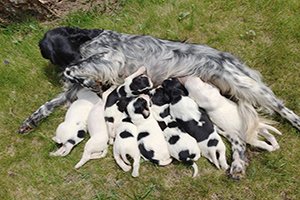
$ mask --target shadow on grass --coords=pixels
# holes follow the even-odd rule
[[[54,65],[50,63],[49,63],[43,67],[44,73],[47,76],[49,81],[53,86],[58,87],[62,87],[62,83],[63,75],[64,67],[58,66],[59,65]]]

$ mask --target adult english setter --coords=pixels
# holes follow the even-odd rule
[[[219,51],[208,46],[161,39],[146,35],[133,35],[102,29],[94,29],[90,30],[66,27],[60,27],[47,32],[39,44],[43,57],[50,60],[54,64],[60,65],[65,67],[64,74],[66,81],[64,91],[57,96],[40,107],[37,111],[27,118],[19,128],[18,132],[22,134],[26,133],[35,127],[42,118],[49,115],[54,109],[68,101],[73,101],[76,93],[80,88],[85,87],[100,94],[111,85],[119,85],[123,83],[124,78],[136,71],[140,66],[145,66],[147,70],[147,74],[156,86],[160,85],[164,80],[170,77],[174,77],[195,76],[199,77],[204,81],[212,84],[219,88],[223,95],[230,96],[238,103],[243,114],[245,111],[244,103],[250,104],[267,112],[275,111],[288,120],[296,127],[300,130],[300,118],[293,112],[287,108],[261,80],[260,73],[248,67],[234,56],[228,53]],[[245,168],[233,170],[232,177],[237,177],[244,172]],[[244,155],[245,147],[239,152],[232,152]]]

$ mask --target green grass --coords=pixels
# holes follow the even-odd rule
[[[125,173],[118,167],[113,158],[111,149],[104,159],[90,161],[78,170],[74,169],[75,164],[80,160],[86,140],[78,145],[67,157],[50,157],[49,152],[56,150],[58,145],[51,141],[57,126],[63,119],[66,109],[56,109],[52,115],[42,121],[36,129],[28,135],[19,135],[16,131],[19,125],[42,104],[53,97],[61,91],[59,76],[60,70],[41,57],[38,46],[38,42],[47,30],[59,26],[77,26],[81,28],[103,28],[131,34],[148,34],[156,37],[177,40],[185,40],[189,42],[206,44],[220,50],[229,52],[239,57],[251,67],[261,72],[266,83],[272,88],[276,95],[284,101],[289,108],[300,114],[300,58],[299,54],[300,44],[300,2],[287,0],[233,1],[150,0],[123,0],[124,5],[119,11],[106,13],[81,12],[70,14],[64,19],[42,23],[30,19],[0,29],[0,43],[1,47],[0,60],[0,87],[1,93],[0,116],[0,130],[1,134],[0,147],[0,199],[279,199],[300,199],[300,172],[299,168],[300,156],[300,133],[286,121],[276,115],[269,118],[278,121],[276,127],[283,132],[283,136],[276,136],[281,148],[271,153],[248,146],[248,153],[250,162],[246,177],[238,182],[230,180],[226,177],[227,173],[217,169],[202,157],[197,163],[200,171],[198,176],[192,180],[192,168],[177,162],[164,167],[158,167],[146,162],[141,164],[140,177],[133,179],[129,173]],[[228,148],[227,155],[230,163],[230,148]],[[9,65],[3,62],[9,60]]]

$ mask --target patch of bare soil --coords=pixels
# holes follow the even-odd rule
[[[0,3],[0,23],[8,23],[13,21],[17,21],[21,19],[25,16],[31,16],[41,21],[50,19],[61,18],[65,16],[70,12],[81,11],[95,10],[98,12],[107,12],[114,11],[119,9],[120,4],[118,0],[2,0]]]

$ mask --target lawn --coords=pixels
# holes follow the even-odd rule
[[[122,5],[117,11],[104,13],[78,11],[56,21],[39,22],[32,19],[25,19],[21,22],[0,28],[0,43],[1,47],[0,60],[0,87],[1,93],[0,116],[0,130],[1,134],[0,147],[0,199],[273,199],[300,199],[300,132],[287,121],[275,114],[267,117],[278,122],[275,126],[282,132],[282,136],[276,136],[281,148],[271,153],[247,145],[247,152],[250,163],[245,178],[239,181],[228,180],[228,173],[217,169],[204,158],[198,160],[199,175],[192,179],[192,167],[176,162],[164,167],[158,167],[148,162],[142,162],[139,178],[132,178],[130,173],[123,172],[114,161],[111,146],[105,158],[88,162],[82,168],[75,170],[74,166],[81,158],[86,139],[73,149],[67,157],[51,157],[49,153],[58,149],[57,145],[51,140],[59,123],[63,121],[66,109],[62,107],[55,110],[50,116],[43,120],[35,130],[26,135],[19,135],[16,131],[19,125],[41,105],[61,91],[60,74],[61,70],[42,57],[39,51],[38,42],[47,30],[60,26],[76,26],[82,28],[103,28],[131,34],[146,34],[161,38],[205,44],[222,51],[230,52],[238,57],[251,67],[261,72],[264,81],[285,104],[296,113],[300,115],[300,2],[295,0],[265,0],[257,1],[247,0],[243,1],[233,0],[200,1],[184,0],[123,0]],[[231,163],[231,151],[228,147],[227,154],[228,162]],[[229,148],[229,143],[224,139]]]

